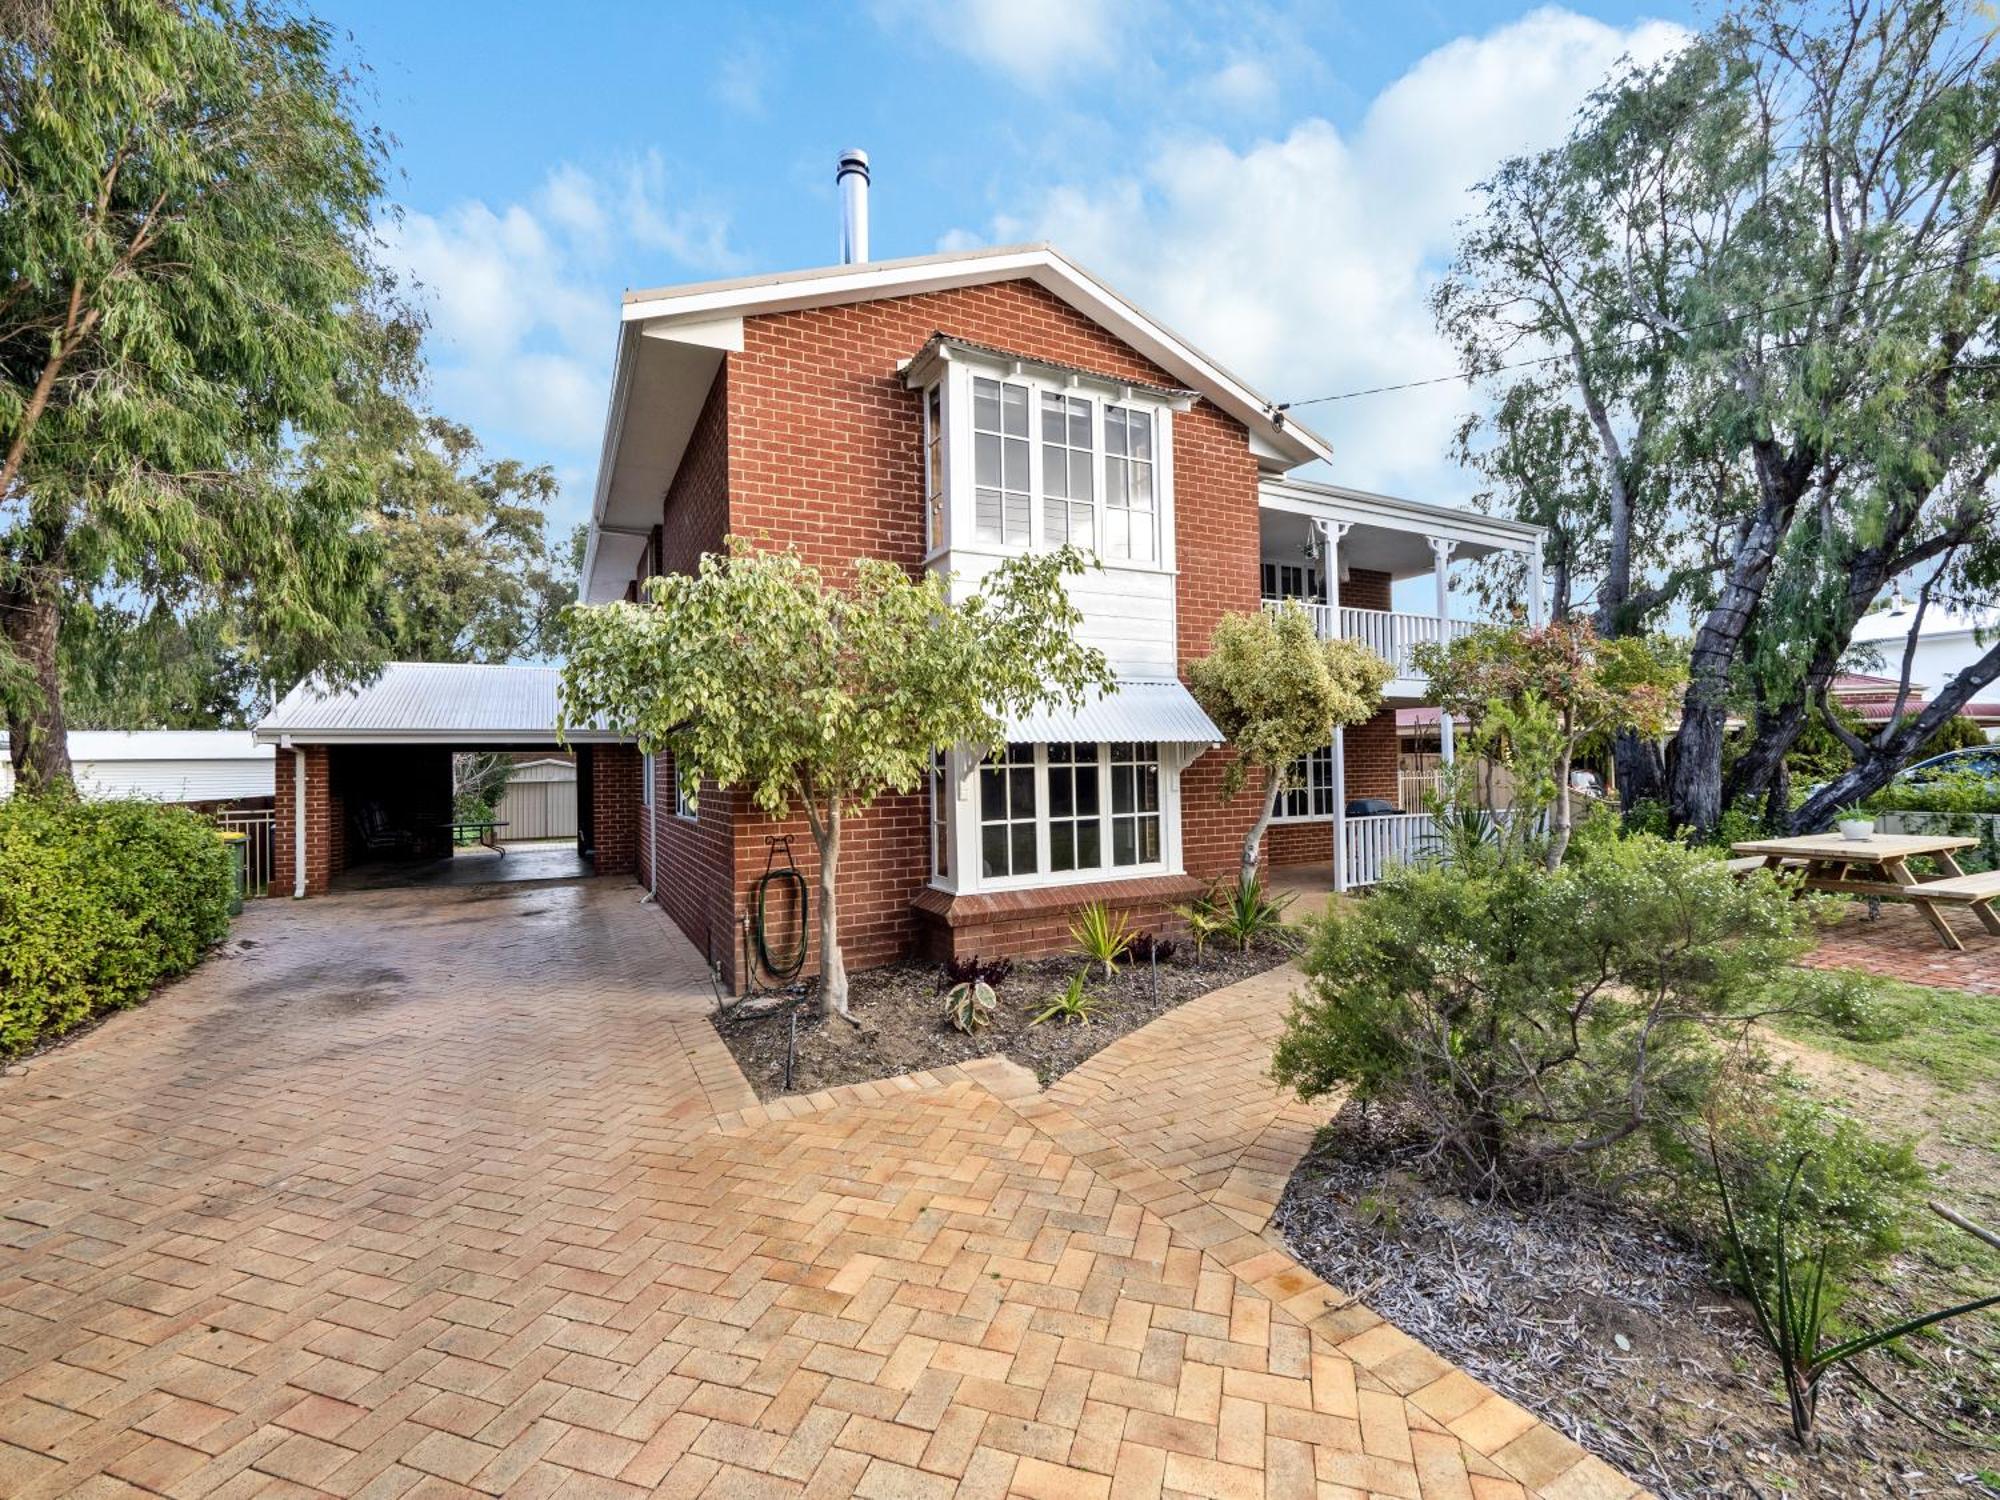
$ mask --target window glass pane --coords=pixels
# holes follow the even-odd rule
[[[1074,499],[1090,500],[1093,487],[1091,454],[1086,450],[1070,453],[1068,471],[1068,492]]]
[[[1024,440],[1009,438],[1004,441],[1004,462],[1002,482],[1004,487],[1011,491],[1025,491],[1029,481],[1029,444]]]
[[[1076,869],[1096,869],[1102,866],[1100,824],[1094,819],[1077,825],[1077,850]]]
[[[1124,408],[1114,407],[1107,408],[1106,419],[1106,453],[1121,455],[1126,453],[1126,429]]]
[[[1012,844],[1013,872],[1018,874],[1035,872],[1037,868],[1036,853],[1036,828],[1031,819],[1028,823],[1016,823],[1012,825]]]
[[[997,487],[1001,481],[1001,440],[998,436],[981,433],[975,436],[975,482],[980,486]]]
[[[974,425],[976,429],[997,432],[1000,426],[999,382],[988,379],[974,379]]]
[[[1072,447],[1087,450],[1092,447],[1090,410],[1090,402],[1080,398],[1071,398],[1069,405],[1069,442]]]
[[[1002,386],[1002,407],[1003,429],[1007,435],[1025,438],[1029,433],[1027,404],[1028,390],[1024,385],[1007,384]]]
[[[1134,822],[1129,819],[1116,819],[1113,826],[1113,857],[1115,865],[1126,866],[1137,864]]]
[[[1152,455],[1152,416],[1148,413],[1134,411],[1127,414],[1127,422],[1131,455],[1136,459],[1150,459]]]
[[[1074,836],[1074,825],[1067,821],[1053,820],[1051,824],[1051,871],[1069,871],[1075,869]]]
[[[982,830],[982,871],[985,876],[991,877],[1004,876],[1010,873],[1008,866],[1008,832],[1006,824],[986,824]]]

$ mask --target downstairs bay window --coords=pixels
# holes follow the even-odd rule
[[[1151,741],[1013,743],[985,755],[969,750],[939,758],[929,787],[932,883],[963,892],[1074,884],[1173,872],[1178,866],[1177,791],[1180,747]],[[954,846],[972,853],[954,858]]]

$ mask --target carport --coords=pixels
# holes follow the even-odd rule
[[[349,875],[378,887],[407,871],[409,883],[462,884],[451,865],[452,756],[465,751],[553,751],[562,747],[556,736],[559,670],[553,667],[390,662],[371,683],[331,691],[316,679],[300,683],[255,727],[255,739],[276,750],[273,894],[322,895]],[[635,868],[635,811],[640,795],[640,757],[631,742],[600,728],[578,728],[564,738],[576,755],[577,835],[574,861],[541,860],[543,870],[625,875]],[[495,859],[491,877],[503,877],[505,860]],[[516,879],[532,872],[516,864]],[[364,877],[362,866],[380,866]]]

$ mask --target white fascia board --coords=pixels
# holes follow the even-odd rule
[[[714,318],[664,318],[651,320],[640,325],[641,331],[646,337],[739,353],[744,350],[743,321],[740,316]]]
[[[592,593],[593,576],[597,561],[599,534],[608,503],[612,476],[626,409],[637,329],[621,327],[614,360],[614,372],[587,535],[586,549],[579,576],[579,596],[587,601]]]
[[[1356,490],[1291,481],[1265,481],[1259,487],[1259,504],[1265,508],[1443,538],[1492,550],[1530,552],[1546,535],[1544,527],[1460,509]]]

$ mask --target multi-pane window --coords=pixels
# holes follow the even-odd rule
[[[1030,490],[1029,389],[1024,385],[980,377],[973,379],[973,417],[975,489],[975,534],[979,540],[1025,546],[1030,540],[1031,511]]]
[[[1033,744],[1011,744],[1002,755],[990,756],[982,763],[979,776],[982,872],[986,877],[1004,877],[1038,872],[1037,839],[1036,755]]]
[[[1099,748],[1095,743],[1050,743],[1046,750],[1050,838],[1050,869],[1057,872],[1098,869],[1103,866],[1102,843]]]
[[[1158,512],[1154,442],[1154,417],[1149,411],[1116,405],[1105,406],[1105,555],[1111,558],[1150,561],[1157,557]]]
[[[1091,402],[1083,397],[1046,392],[1042,395],[1042,445],[1045,542],[1052,547],[1070,543],[1087,550],[1094,547],[1094,454]]]
[[[933,878],[948,879],[951,873],[950,844],[952,792],[948,771],[948,752],[938,750],[933,754],[930,772],[930,817]]]
[[[1324,597],[1318,568],[1303,565],[1266,562],[1262,564],[1262,596],[1267,599],[1297,599],[1309,602],[1320,602]]]
[[[1158,746],[1154,743],[1119,742],[1110,746],[1109,769],[1111,785],[1111,833],[1113,864],[1120,866],[1156,864],[1161,858],[1161,808]]]
[[[925,396],[925,533],[927,550],[935,549],[945,544],[945,500],[947,489],[944,455],[943,384],[930,386]]]
[[[1274,816],[1289,819],[1332,817],[1335,801],[1332,748],[1330,744],[1312,752],[1290,766],[1286,774],[1286,788],[1280,795]]]

